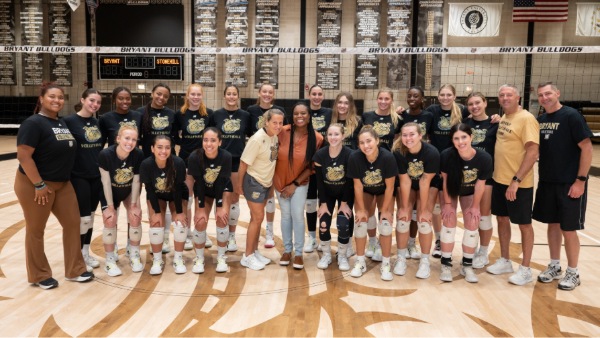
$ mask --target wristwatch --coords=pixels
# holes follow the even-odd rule
[[[520,179],[516,176],[515,175],[512,179],[512,180],[518,182],[516,183],[520,183],[523,181]]]
[[[576,179],[581,181],[586,182],[588,178],[587,176],[577,176],[577,178]]]

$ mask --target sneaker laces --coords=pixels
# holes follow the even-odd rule
[[[575,285],[577,281],[577,273],[569,271],[567,271],[563,280],[564,283],[569,283],[573,285]]]

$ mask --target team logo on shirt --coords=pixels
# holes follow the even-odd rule
[[[187,128],[188,133],[193,134],[198,134],[202,132],[204,130],[205,126],[204,119],[196,119],[192,120],[189,120]]]
[[[83,128],[85,132],[85,137],[86,141],[92,143],[98,141],[101,137],[101,133],[97,126],[84,126]]]
[[[125,126],[130,126],[138,128],[137,127],[135,120],[131,121],[125,121],[127,120],[119,122],[120,127]]]
[[[376,122],[374,122],[373,127],[374,131],[381,137],[381,136],[385,136],[389,134],[391,130],[391,126],[390,123]]]
[[[368,186],[373,186],[378,184],[382,182],[383,181],[381,171],[380,169],[377,169],[373,171],[366,171],[363,180],[364,184]]]
[[[417,180],[421,177],[424,172],[424,165],[422,161],[418,161],[414,162],[409,162],[407,172],[411,179],[416,180]]]
[[[162,130],[168,127],[169,125],[169,123],[168,116],[153,116],[152,119],[152,128],[155,130]]]
[[[472,144],[475,145],[484,142],[486,135],[487,130],[485,129],[472,129]]]
[[[326,177],[329,181],[333,182],[341,180],[345,175],[344,165],[339,165],[341,166],[333,167],[328,167],[327,170]]]
[[[438,123],[438,128],[441,130],[449,130],[451,127],[450,117],[446,116],[442,116],[441,115],[440,120]]]
[[[115,174],[113,178],[114,182],[120,185],[126,184],[132,180],[134,176],[133,171],[131,167],[124,167],[126,168],[122,168],[116,169]]]
[[[221,166],[219,166],[215,168],[207,168],[205,172],[204,177],[205,182],[212,185],[216,180],[217,179],[221,169]]]
[[[323,116],[313,116],[312,119],[312,124],[314,129],[318,131],[319,131],[325,127],[326,125],[325,117]]]
[[[236,131],[240,130],[241,126],[241,120],[237,119],[226,119],[223,124],[222,129],[223,132],[227,134],[231,134],[236,132]]]
[[[420,126],[421,134],[422,135],[427,135],[427,127],[426,122],[422,122],[420,123],[414,122],[416,123]]]
[[[156,190],[160,192],[166,192],[167,182],[167,178],[165,177],[157,177],[156,179],[155,186]]]
[[[265,126],[264,119],[265,118],[261,115],[258,119],[257,123],[256,124],[256,128],[257,130],[260,129]]]
[[[463,170],[463,183],[467,184],[473,182],[477,179],[478,169],[476,168],[468,170],[470,169]]]
[[[279,143],[275,143],[270,146],[270,161],[273,162],[277,160],[278,154]]]

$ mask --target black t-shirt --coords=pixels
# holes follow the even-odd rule
[[[403,120],[399,119],[396,127],[394,127],[392,120],[391,115],[387,115],[385,116],[379,115],[374,111],[373,111],[363,113],[362,118],[364,125],[371,125],[380,138],[380,145],[389,151],[392,147],[395,135],[399,133],[403,124]]]
[[[578,143],[593,136],[592,132],[582,116],[574,108],[563,106],[558,110],[552,114],[545,113],[538,117],[540,129],[539,164],[539,181],[558,183],[573,183],[577,177],[581,152]]]
[[[102,143],[108,142],[109,147],[114,144],[119,130],[121,126],[125,125],[129,125],[133,126],[137,128],[139,134],[141,131],[141,126],[142,114],[138,111],[134,111],[130,110],[125,114],[120,114],[115,111],[109,112],[101,115],[99,119],[99,126],[103,136]]]
[[[473,195],[475,191],[475,185],[478,180],[486,180],[492,177],[493,169],[493,163],[492,158],[486,151],[475,148],[476,152],[475,156],[471,159],[467,161],[461,160],[463,177],[459,195],[464,196]],[[451,153],[452,152],[457,151],[453,148],[448,148],[442,152],[440,156],[441,162],[441,171],[446,173],[450,170],[449,165],[447,160]]]
[[[310,109],[311,120],[314,130],[321,134],[323,137],[324,142],[326,142],[327,130],[331,122],[332,110],[333,109],[322,107],[317,110]]]
[[[411,115],[409,110],[407,110],[402,113],[403,123],[405,124],[411,122],[416,123],[420,126],[422,135],[426,138],[430,131],[433,125],[433,114],[426,110],[421,110],[420,114],[415,115]]]
[[[274,105],[270,108],[262,108],[257,104],[249,106],[246,110],[250,115],[251,121],[252,135],[261,128],[263,123],[263,114],[267,111],[271,109],[276,109],[281,110],[284,114],[284,119],[288,118],[287,117],[286,113],[284,108],[276,105]],[[284,121],[284,124],[290,124],[290,121]]]
[[[57,120],[43,116],[39,114],[34,114],[21,123],[17,136],[17,146],[22,145],[26,145],[35,148],[32,156],[39,173],[43,180],[58,182],[65,182],[69,180],[76,156],[77,148],[77,142],[65,124],[61,119]],[[19,171],[25,175],[23,168],[19,165]]]
[[[139,175],[141,163],[144,157],[143,152],[137,148],[132,151],[125,160],[119,159],[116,152],[117,145],[112,145],[100,151],[98,159],[99,167],[108,172],[111,180],[112,193],[113,199],[113,205],[126,199],[131,193],[133,179],[135,175]],[[107,205],[104,193],[102,193],[101,200],[101,204],[103,207]]]
[[[491,123],[491,117],[489,117],[485,120],[481,121],[476,121],[471,118],[466,119],[464,123],[468,125],[472,128],[472,145],[474,148],[482,150],[490,154],[493,160],[495,147],[497,130],[498,130],[498,123]]]
[[[412,190],[419,190],[419,180],[424,173],[438,174],[440,167],[440,155],[436,148],[429,144],[421,141],[421,148],[419,152],[415,154],[409,152],[404,156],[396,156],[397,164],[399,168],[398,173],[402,174],[407,173],[411,179],[412,184],[411,187]]]
[[[440,152],[452,146],[452,143],[450,139],[451,117],[451,110],[443,110],[440,105],[434,104],[427,107],[426,110],[430,112],[433,116],[433,121],[431,129],[429,131],[429,139],[431,144],[437,148],[438,152]],[[462,119],[464,120],[469,114],[467,108],[459,105],[461,107]]]
[[[78,146],[76,160],[72,172],[73,176],[84,178],[96,178],[100,177],[98,162],[98,157],[100,152],[103,148],[103,138],[99,127],[99,123],[97,119],[93,117],[86,118],[73,114],[63,118],[63,120],[77,141]]]
[[[187,199],[189,194],[185,181],[186,175],[186,169],[184,161],[177,156],[171,155],[175,169],[175,181],[171,190],[166,190],[166,185],[167,173],[166,168],[161,169],[157,165],[154,157],[149,157],[143,160],[140,166],[140,179],[144,184],[146,191],[147,199],[156,213],[160,213],[159,199],[166,201],[173,201],[178,214],[183,212],[182,198]]]
[[[362,120],[359,116],[358,119],[358,124],[353,133],[344,139],[342,143],[344,146],[348,147],[352,150],[354,150],[358,149],[358,135],[360,131],[363,126]],[[339,123],[346,127],[347,120],[340,120],[336,123]]]
[[[212,114],[209,119],[209,126],[213,126],[222,131],[223,135],[222,143],[221,147],[231,153],[233,158],[238,158],[242,156],[246,141],[246,136],[252,136],[252,128],[250,115],[247,111],[240,109],[233,111],[229,111],[223,108],[221,108]]]
[[[175,142],[178,137],[177,134],[179,128],[175,120],[175,112],[169,108],[165,107],[161,109],[150,108],[149,110],[148,117],[150,121],[150,130],[140,131],[142,149],[146,158],[152,156],[151,147],[154,138],[158,135],[168,135]],[[146,106],[139,108],[139,110],[142,114],[142,125],[143,123],[143,118]],[[141,129],[144,129],[143,124]]]
[[[347,173],[349,169],[348,164],[348,159],[353,151],[349,148],[344,146],[336,158],[331,158],[329,154],[329,146],[325,146],[317,151],[312,159],[314,163],[318,163],[320,166],[315,165],[317,184],[318,197],[320,201],[325,202],[338,199],[345,202],[353,201],[353,180],[347,177]]]
[[[372,163],[369,162],[363,152],[357,149],[350,155],[348,165],[347,177],[354,179],[360,179],[363,185],[363,191],[372,195],[380,195],[385,193],[386,186],[385,183],[385,179],[397,176],[398,174],[398,169],[394,157],[389,151],[384,148],[380,147],[377,159]]]
[[[206,108],[207,116],[201,116],[197,110],[193,111],[188,109],[184,114],[178,113],[175,116],[176,123],[179,127],[181,131],[181,136],[179,139],[180,149],[179,156],[185,161],[187,161],[189,155],[195,150],[202,147],[202,136],[204,130],[208,125],[209,116],[213,114],[212,110]]]
[[[188,160],[188,174],[194,177],[195,181],[194,186],[194,192],[196,197],[198,197],[199,207],[203,209],[205,202],[205,195],[215,199],[217,207],[222,207],[223,201],[223,192],[231,192],[231,184],[230,180],[232,167],[232,161],[231,154],[227,151],[219,148],[217,158],[211,159],[204,154],[203,159],[203,163],[200,163],[200,154],[196,151],[192,152]]]

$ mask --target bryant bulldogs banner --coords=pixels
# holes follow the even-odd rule
[[[482,3],[478,4],[472,3],[450,3],[448,30],[448,35],[455,36],[484,37],[498,36],[500,29],[500,23],[502,11],[502,3]]]

